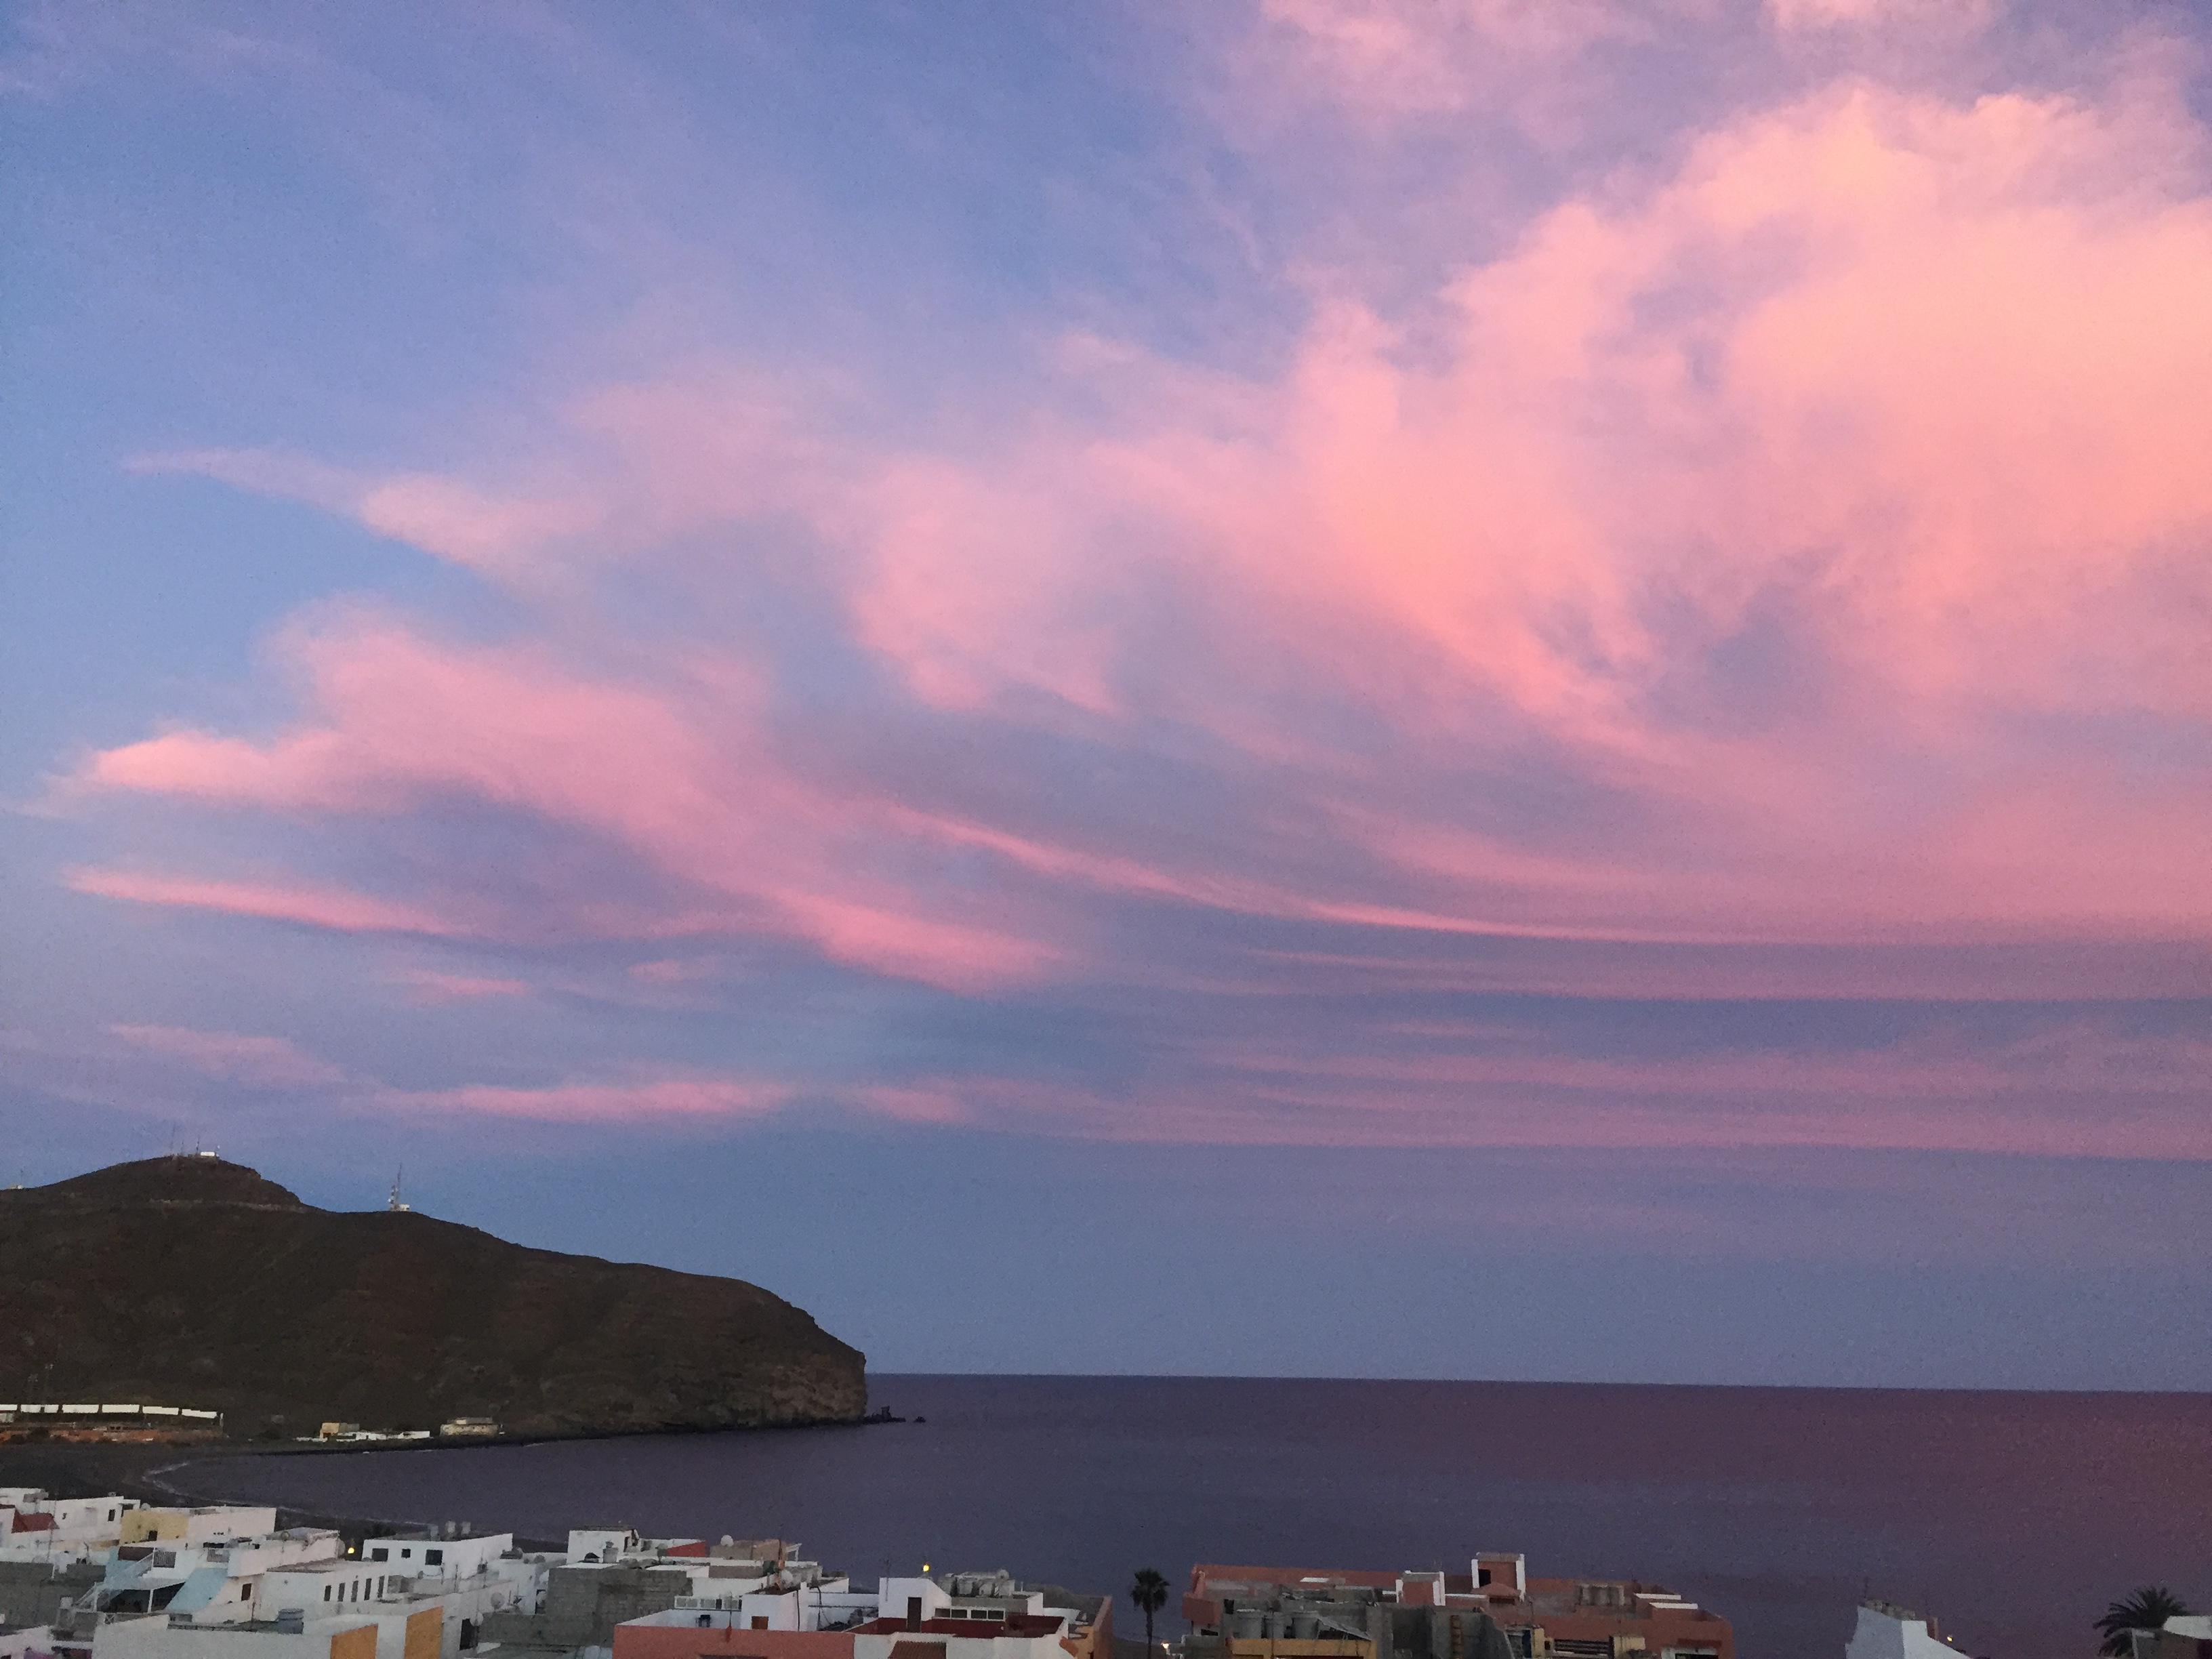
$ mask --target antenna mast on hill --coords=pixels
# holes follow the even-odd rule
[[[411,1206],[403,1200],[402,1193],[403,1165],[396,1170],[387,1202],[387,1211],[391,1212],[411,1212]]]

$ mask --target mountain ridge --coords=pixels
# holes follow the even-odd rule
[[[854,1421],[866,1411],[865,1355],[826,1333],[802,1310],[746,1281],[538,1249],[416,1212],[319,1210],[249,1167],[195,1153],[116,1165],[47,1185],[0,1193],[0,1400],[133,1399],[223,1410],[234,1437],[291,1437],[336,1419],[380,1429],[429,1428],[456,1416],[489,1416],[515,1434],[615,1433]]]

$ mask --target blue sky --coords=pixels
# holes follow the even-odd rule
[[[807,1305],[884,1367],[2197,1388],[2212,1385],[2212,162],[2202,17],[2190,9],[1924,0],[1273,1],[1222,8],[435,9],[13,6],[0,52],[7,150],[0,678],[0,1156],[33,1182],[198,1140],[332,1205],[378,1202],[398,1164],[430,1210],[543,1244],[750,1276]],[[1035,1315],[1012,1334],[949,1333],[925,1313],[931,1286],[1002,1278]],[[1383,1334],[1332,1347],[1300,1310],[1355,1297]]]

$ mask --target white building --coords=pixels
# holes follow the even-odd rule
[[[2212,1615],[2178,1615],[2167,1620],[2159,1630],[2136,1630],[2130,1632],[2132,1659],[2191,1659],[2212,1648]]]
[[[276,1512],[273,1506],[210,1505],[185,1508],[140,1507],[121,1517],[118,1542],[126,1546],[143,1543],[199,1546],[249,1539],[276,1533]]]
[[[97,1608],[122,1633],[110,1639],[128,1648],[155,1640],[140,1625],[150,1617],[168,1632],[249,1626],[252,1635],[300,1635],[274,1628],[282,1622],[352,1620],[349,1629],[368,1621],[389,1635],[426,1608],[437,1611],[451,1650],[490,1612],[538,1609],[547,1570],[514,1550],[512,1534],[434,1539],[426,1534],[372,1540],[357,1554],[349,1553],[340,1534],[326,1529],[295,1528],[246,1538],[220,1537],[234,1522],[204,1519],[209,1542],[133,1543],[115,1548],[94,1595]],[[179,1516],[161,1522],[173,1533],[184,1529]],[[334,1626],[324,1634],[361,1643]]]
[[[815,1564],[793,1564],[816,1570],[810,1574],[757,1577],[736,1571],[719,1563],[689,1563],[680,1559],[655,1564],[664,1568],[692,1566],[693,1593],[676,1598],[675,1609],[684,1613],[711,1613],[719,1616],[719,1625],[754,1631],[806,1632],[848,1629],[878,1617],[881,1600],[875,1593],[855,1591],[844,1574],[822,1576]]]
[[[853,1659],[891,1659],[896,1647],[918,1635],[945,1649],[940,1659],[1066,1659],[1069,1654],[1097,1653],[1110,1633],[1110,1601],[1100,1601],[1094,1610],[1050,1605],[1042,1591],[1024,1588],[1006,1574],[951,1573],[937,1577],[887,1577],[879,1584],[879,1617],[854,1627]]]
[[[116,1495],[80,1499],[55,1499],[40,1487],[0,1487],[0,1560],[43,1560],[58,1566],[93,1558],[117,1542],[124,1517],[139,1506],[137,1501]]]
[[[313,1534],[314,1558],[262,1561],[252,1576],[224,1577],[226,1563],[204,1559],[161,1609],[150,1614],[104,1619],[94,1636],[92,1659],[455,1659],[489,1613],[536,1610],[543,1594],[546,1568],[512,1550],[512,1535],[406,1541],[407,1558],[398,1559],[399,1540],[382,1540],[388,1559],[345,1554],[334,1533]],[[439,1563],[422,1562],[425,1546],[438,1550]]]
[[[841,1575],[811,1586],[769,1583],[733,1596],[726,1592],[726,1581],[707,1580],[695,1597],[678,1597],[671,1608],[625,1621],[614,1628],[614,1659],[691,1659],[699,1654],[744,1654],[746,1637],[797,1637],[763,1649],[792,1659],[884,1659],[920,1648],[936,1659],[1099,1659],[1110,1641],[1110,1601],[1085,1596],[1081,1607],[1053,1605],[1045,1592],[1018,1585],[1007,1574],[952,1574],[935,1577],[885,1578],[875,1591],[855,1591]]]
[[[404,1617],[396,1636],[387,1632],[385,1621],[370,1615],[289,1620],[282,1625],[194,1626],[188,1623],[176,1624],[160,1615],[103,1622],[93,1638],[92,1659],[401,1659],[429,1652],[434,1640],[444,1656],[458,1651],[442,1642],[436,1608],[416,1610],[423,1622],[414,1626],[412,1643]]]
[[[478,1574],[514,1550],[513,1534],[442,1537],[427,1532],[368,1538],[361,1546],[360,1559],[367,1564],[386,1564],[383,1571],[446,1577],[466,1577]]]
[[[286,1609],[303,1609],[312,1617],[349,1612],[368,1603],[399,1598],[434,1599],[447,1610],[451,1623],[478,1624],[489,1612],[535,1612],[542,1597],[547,1569],[515,1551],[511,1533],[465,1537],[433,1538],[427,1534],[367,1540],[358,1555],[281,1566],[263,1574],[254,1600],[257,1618],[273,1619]]]
[[[336,1531],[301,1528],[241,1538],[230,1535],[240,1519],[221,1519],[194,1513],[205,1542],[140,1542],[118,1545],[107,1557],[103,1581],[94,1592],[98,1609],[106,1613],[189,1615],[194,1623],[234,1623],[256,1618],[256,1597],[264,1577],[271,1571],[342,1559],[345,1545]],[[273,1510],[238,1510],[235,1517],[273,1517]],[[173,1533],[184,1530],[179,1518],[165,1523]]]
[[[1959,1659],[1960,1650],[1936,1635],[1932,1620],[1910,1610],[1885,1602],[1871,1601],[1860,1604],[1856,1629],[1846,1648],[1844,1659]]]
[[[611,1563],[646,1553],[656,1553],[632,1527],[574,1528],[568,1533],[566,1559],[569,1565]]]

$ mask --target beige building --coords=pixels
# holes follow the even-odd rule
[[[190,1508],[140,1508],[119,1516],[119,1545],[160,1544],[204,1546],[259,1536],[276,1531],[276,1509],[266,1506],[207,1506]]]

